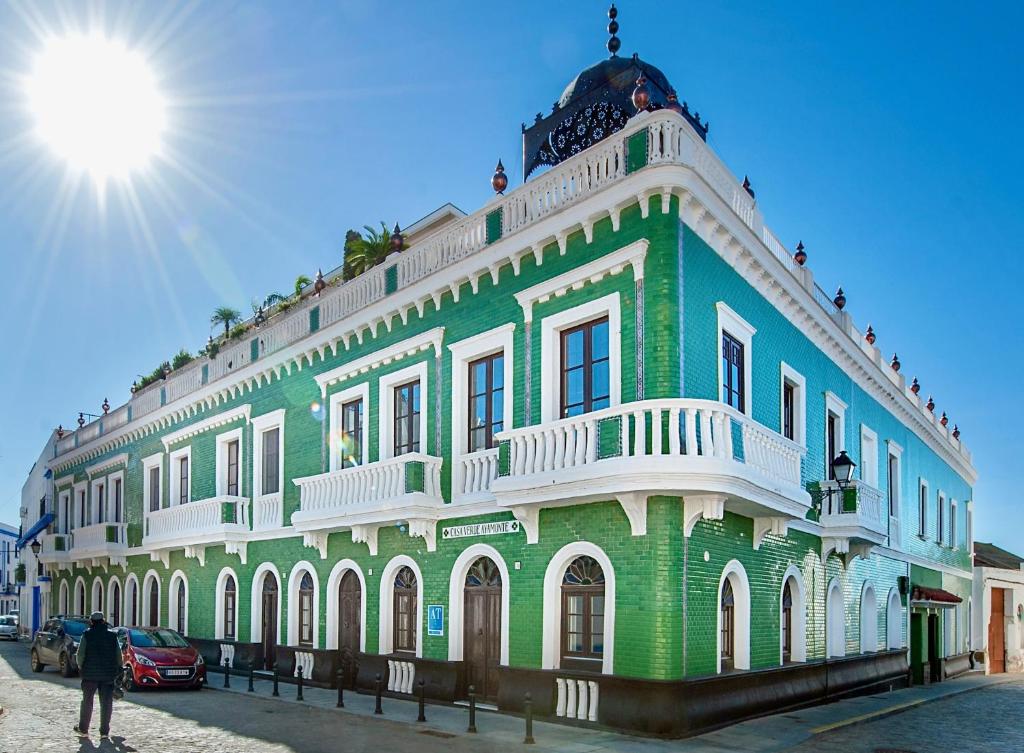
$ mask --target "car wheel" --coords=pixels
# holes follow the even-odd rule
[[[128,665],[125,669],[126,678],[125,683],[126,689],[130,691],[138,691],[141,686],[136,682],[132,668]]]
[[[59,658],[59,669],[62,677],[69,678],[74,675],[74,671],[71,666],[70,662],[66,653],[62,653]]]
[[[42,672],[45,666],[39,659],[37,651],[33,649],[30,656],[31,668],[33,672]]]

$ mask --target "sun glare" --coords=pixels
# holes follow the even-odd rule
[[[124,177],[146,166],[159,151],[165,126],[166,106],[155,77],[145,58],[122,43],[99,34],[77,34],[51,39],[38,54],[26,83],[26,89],[38,136],[74,169],[86,171],[98,182]]]

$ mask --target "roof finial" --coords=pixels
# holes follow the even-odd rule
[[[621,46],[621,42],[616,35],[619,29],[619,25],[616,19],[618,12],[613,2],[608,11],[608,17],[610,20],[607,28],[610,37],[607,43],[607,48],[611,54],[611,57],[615,57]]]

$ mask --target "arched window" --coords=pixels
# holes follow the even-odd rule
[[[862,591],[860,617],[860,649],[861,653],[878,651],[878,640],[877,627],[878,617],[877,602],[874,589],[870,583],[866,583]]]
[[[62,581],[61,583],[59,595],[59,613],[62,615],[67,615],[69,606],[69,589],[66,581]]]
[[[160,622],[160,585],[156,576],[152,576],[146,579],[145,594],[145,600],[147,615],[147,624],[150,626],[159,626]]]
[[[176,596],[176,623],[175,627],[178,632],[184,635],[186,632],[186,615],[187,603],[184,579],[179,579],[178,582]]]
[[[416,649],[418,624],[417,585],[416,575],[410,567],[404,565],[396,574],[394,584],[393,609],[393,645],[394,651],[409,652],[414,653]]]
[[[225,640],[236,640],[236,585],[234,577],[230,575],[226,579],[224,585],[223,631]]]
[[[134,626],[139,624],[140,618],[138,608],[139,587],[138,582],[133,575],[127,579],[125,586],[126,593],[125,604],[126,612],[124,621],[126,626]]]
[[[313,580],[309,572],[304,572],[300,582],[298,594],[299,604],[299,621],[298,646],[313,647],[313,607],[314,589]]]
[[[119,583],[115,580],[111,585],[110,610],[110,623],[114,626],[120,626],[122,621],[121,608],[121,591]]]
[[[793,636],[793,598],[791,584],[788,579],[783,589],[782,602],[782,615],[780,628],[782,635],[782,658],[783,664],[792,660]]]
[[[731,581],[727,578],[723,585],[720,602],[721,616],[721,635],[720,646],[721,666],[723,671],[734,669],[735,651],[735,598]]]
[[[600,671],[604,648],[605,576],[601,565],[592,557],[584,554],[572,561],[565,570],[562,581],[562,667]]]
[[[98,579],[93,581],[92,592],[92,611],[103,611],[103,587],[102,582]]]

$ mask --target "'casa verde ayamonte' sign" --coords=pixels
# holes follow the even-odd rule
[[[516,520],[500,521],[445,527],[442,528],[442,539],[453,539],[477,536],[485,536],[512,533],[517,533],[520,529],[520,522]]]

